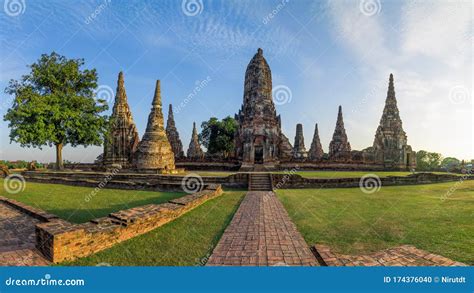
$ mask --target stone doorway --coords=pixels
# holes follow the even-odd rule
[[[254,161],[255,164],[263,164],[263,147],[261,146],[255,146]]]

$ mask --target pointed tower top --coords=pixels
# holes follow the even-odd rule
[[[122,84],[124,83],[124,76],[122,71],[120,71],[118,77],[118,82]]]
[[[161,93],[160,80],[158,80],[157,79],[156,84],[155,92],[152,104],[153,106],[157,106],[161,107]]]
[[[124,76],[122,71],[120,71],[118,75],[117,87],[116,92],[114,108],[119,107],[121,107],[123,104],[127,103],[127,97],[124,84]]]
[[[197,135],[196,124],[197,123],[193,122],[193,126],[192,135],[194,135],[192,136]]]
[[[263,50],[260,48],[258,48],[257,53],[259,55],[263,55]]]

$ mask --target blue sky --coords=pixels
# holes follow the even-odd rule
[[[55,51],[70,58],[85,58],[86,67],[98,69],[101,94],[112,103],[118,71],[124,71],[127,94],[134,118],[141,136],[145,129],[156,79],[161,79],[165,117],[168,104],[183,105],[175,115],[176,124],[186,149],[189,142],[193,120],[199,123],[213,116],[222,118],[237,112],[242,102],[244,73],[248,63],[260,46],[272,70],[274,87],[282,85],[291,92],[288,98],[278,103],[277,110],[282,117],[282,127],[288,138],[293,142],[297,123],[303,123],[306,147],[310,146],[315,123],[318,123],[323,147],[326,152],[335,126],[338,105],[342,105],[347,133],[353,149],[362,149],[371,145],[383,109],[389,74],[394,73],[397,98],[408,141],[416,151],[422,149],[466,159],[473,159],[472,44],[472,5],[470,1],[379,1],[375,0],[329,1],[278,0],[274,1],[133,1],[51,1],[5,0],[0,16],[1,63],[0,88],[4,89],[10,79],[18,79],[41,54]],[[25,149],[9,142],[7,122],[0,121],[0,159],[55,161],[53,149]],[[102,152],[100,146],[77,150],[66,147],[63,155],[66,160],[89,162]],[[4,115],[13,98],[1,92],[0,115]],[[208,80],[206,86],[198,86],[204,80]],[[190,99],[186,99],[192,92],[198,92]]]

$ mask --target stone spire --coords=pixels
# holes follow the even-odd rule
[[[108,131],[105,139],[104,146],[103,163],[106,165],[119,165],[125,168],[130,166],[133,153],[134,153],[139,142],[139,136],[127,101],[127,97],[124,84],[124,77],[122,72],[119,72],[116,93],[116,94]]]
[[[318,128],[318,124],[316,122],[313,138],[309,152],[308,156],[311,161],[318,161],[322,159],[324,154],[320,140]]]
[[[303,125],[301,124],[297,124],[296,127],[296,132],[294,144],[293,149],[293,157],[296,158],[306,158],[307,156],[307,152],[304,143],[303,129]]]
[[[332,140],[329,146],[329,159],[339,159],[346,160],[350,159],[351,147],[347,137],[345,129],[343,119],[342,108],[343,107],[339,106],[337,121],[335,129]]]
[[[416,164],[414,153],[409,145],[407,145],[407,136],[402,126],[402,122],[400,117],[395,94],[393,74],[390,74],[387,95],[383,112],[380,122],[376,132],[373,147],[375,154],[375,159],[377,163],[383,163],[387,168],[404,169],[414,168]]]
[[[194,121],[193,123],[193,127],[192,136],[187,152],[187,158],[193,160],[199,160],[203,159],[204,155],[199,143],[197,130],[196,129],[196,125]]]
[[[287,161],[292,159],[293,154],[291,145],[281,129],[280,116],[277,115],[272,95],[272,76],[270,68],[266,60],[263,55],[263,50],[259,49],[250,61],[245,72],[245,76],[243,100],[242,106],[235,118],[238,123],[237,132],[235,138],[235,157],[242,162],[241,170],[253,170],[255,164],[263,164],[268,169],[274,168],[280,161]]]
[[[174,117],[173,113],[172,104],[170,104],[169,107],[167,123],[166,128],[166,133],[176,159],[184,157],[183,146],[179,136],[179,134],[175,125]]]
[[[156,87],[151,110],[148,120],[146,131],[142,139],[137,148],[135,159],[137,169],[148,169],[171,170],[175,169],[174,160],[174,156],[164,128],[164,120],[162,111],[160,82],[159,79],[156,83]]]

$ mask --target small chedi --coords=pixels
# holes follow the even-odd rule
[[[102,158],[104,165],[119,165],[122,167],[130,167],[131,160],[134,153],[139,142],[139,137],[128,103],[124,83],[124,77],[121,71],[118,76],[117,89],[109,127],[107,137],[106,135],[104,146],[104,151]]]
[[[412,168],[416,167],[416,159],[415,154],[407,143],[407,135],[403,129],[395,95],[394,82],[393,74],[390,74],[386,101],[379,127],[377,129],[373,145],[374,158],[376,162],[383,164],[385,168],[393,169]]]
[[[351,147],[347,137],[346,131],[344,126],[342,110],[342,106],[339,106],[338,114],[337,119],[336,125],[332,139],[329,146],[329,159],[336,161],[346,161],[350,159],[351,153]]]
[[[190,160],[202,160],[204,157],[204,153],[201,148],[198,137],[198,135],[195,122],[193,122],[193,127],[191,140],[187,151],[187,158]]]
[[[179,136],[179,134],[175,125],[173,110],[172,106],[170,103],[169,107],[167,123],[166,128],[166,134],[169,141],[171,145],[173,153],[174,153],[175,159],[181,159],[184,157],[183,146]]]
[[[174,170],[175,168],[173,151],[166,135],[164,127],[164,120],[162,110],[162,108],[160,81],[158,80],[156,83],[155,93],[153,99],[151,111],[148,118],[147,128],[138,146],[134,156],[134,161],[135,165],[138,170],[154,169],[161,170]]]
[[[308,153],[308,159],[311,161],[319,161],[323,159],[324,153],[320,140],[318,126],[318,124],[316,123],[313,137],[309,152]]]
[[[296,132],[294,145],[293,150],[293,157],[296,159],[300,159],[307,158],[308,154],[306,150],[304,142],[303,129],[303,125],[301,124],[297,124],[296,128]]]
[[[238,124],[238,128],[235,138],[235,157],[242,162],[241,170],[253,169],[254,164],[262,164],[268,169],[274,168],[278,164],[280,160],[291,160],[292,156],[292,148],[288,139],[282,132],[281,127],[281,116],[277,116],[272,96],[272,77],[270,68],[263,55],[262,49],[258,49],[258,51],[251,60],[247,67],[245,75],[244,91],[242,108],[235,117]]]

